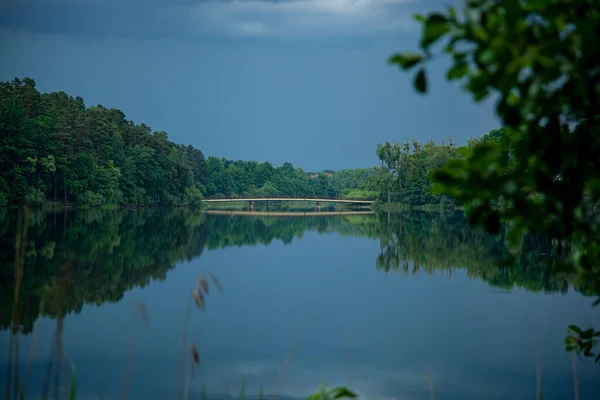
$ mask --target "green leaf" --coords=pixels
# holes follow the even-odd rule
[[[447,171],[448,170],[439,169],[441,170],[434,171],[432,174],[432,179],[436,182],[441,184],[446,185],[452,184],[455,180],[455,176]]]
[[[440,13],[430,13],[427,19],[427,23],[443,23],[448,21],[448,18],[442,14]]]
[[[571,336],[567,336],[564,340],[567,345],[571,344],[575,342],[575,338]]]
[[[418,63],[423,59],[422,55],[414,53],[397,53],[388,58],[388,62],[392,64],[398,64],[401,68],[405,70],[409,69]]]
[[[550,2],[549,0],[529,0],[524,6],[525,10],[528,11],[535,11],[540,12],[545,10],[548,6]]]
[[[580,333],[582,339],[587,339],[591,338],[594,332],[594,329],[592,328],[590,328]]]
[[[578,326],[574,325],[570,325],[567,329],[578,334],[579,335],[580,335],[582,331],[581,330]]]
[[[518,96],[513,92],[511,92],[507,94],[506,101],[507,105],[513,107],[518,105],[520,100]]]
[[[457,63],[447,71],[447,79],[450,80],[455,79],[459,79],[465,76],[469,71],[469,67],[467,63],[465,62],[461,62]]]
[[[507,25],[512,28],[517,24],[519,19],[521,18],[521,14],[520,5],[518,0],[505,0],[503,4],[505,11]]]
[[[426,73],[424,68],[421,68],[417,73],[417,74],[414,81],[414,86],[416,90],[420,93],[426,93],[427,91],[427,82]]]
[[[572,337],[569,337],[565,338],[565,343],[567,350],[572,350],[575,348],[574,341],[575,343],[575,339]]]
[[[423,49],[427,49],[444,35],[449,32],[450,28],[449,23],[445,20],[431,19],[431,16],[424,24],[424,28],[423,35],[421,41],[421,46]]]
[[[419,22],[424,23],[425,21],[425,17],[423,15],[419,14],[415,14],[414,16],[413,14],[413,19]]]
[[[356,394],[351,391],[345,387],[338,387],[333,390],[333,399],[346,398],[357,398]]]

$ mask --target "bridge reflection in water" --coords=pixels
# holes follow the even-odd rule
[[[288,212],[284,211],[277,211],[273,212],[267,211],[233,211],[207,210],[203,212],[209,215],[253,216],[296,217],[328,216],[364,215],[370,215],[374,214],[374,211],[322,211],[297,212],[291,211]]]

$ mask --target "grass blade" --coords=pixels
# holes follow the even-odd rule
[[[73,368],[71,382],[70,386],[69,399],[70,400],[75,400],[76,396],[76,374],[74,369]]]

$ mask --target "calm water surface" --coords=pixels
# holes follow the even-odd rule
[[[536,370],[539,366],[543,399],[573,399],[574,383],[571,355],[564,352],[563,340],[569,323],[600,326],[599,312],[591,307],[592,298],[581,295],[586,289],[569,277],[551,277],[546,271],[552,248],[542,238],[531,238],[526,244],[528,251],[511,270],[498,267],[496,260],[507,253],[499,240],[468,229],[461,215],[445,216],[423,213],[312,217],[273,217],[208,215],[188,210],[160,211],[64,211],[31,214],[27,224],[27,247],[22,274],[17,271],[19,294],[15,309],[15,253],[16,215],[0,210],[1,263],[0,370],[4,389],[9,368],[10,325],[16,315],[20,334],[13,342],[21,383],[27,373],[26,397],[38,397],[46,388],[52,396],[56,377],[60,397],[67,394],[71,371],[76,370],[78,398],[108,399],[122,397],[124,377],[131,359],[128,399],[174,398],[177,385],[179,358],[187,304],[199,276],[209,277],[210,289],[203,312],[191,304],[187,337],[185,376],[190,376],[190,345],[197,345],[201,360],[189,382],[189,398],[200,398],[203,389],[209,398],[239,397],[243,386],[248,398],[263,394],[302,399],[321,383],[350,386],[366,399],[429,399],[431,383],[437,399],[536,399]],[[600,389],[600,367],[578,361],[577,370],[580,399],[596,399]],[[51,354],[57,326],[63,326],[59,341],[64,360],[53,369]],[[220,292],[212,281],[211,272],[218,280],[224,291]]]

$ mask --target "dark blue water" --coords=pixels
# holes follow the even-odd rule
[[[182,333],[190,294],[200,275],[209,278],[210,289],[204,311],[190,307],[183,380],[189,379],[189,398],[218,398],[265,395],[304,398],[320,384],[347,385],[366,399],[429,399],[432,387],[436,399],[534,399],[536,395],[536,369],[539,363],[543,399],[574,398],[573,356],[565,352],[563,342],[569,323],[600,326],[597,310],[591,307],[591,299],[578,293],[574,281],[547,278],[528,263],[528,272],[510,272],[486,265],[502,250],[483,234],[467,232],[459,217],[447,220],[437,215],[280,218],[234,217],[195,214],[189,211],[159,212],[106,211],[90,215],[80,212],[39,216],[28,232],[30,249],[21,284],[20,318],[22,331],[28,331],[27,321],[33,321],[32,330],[19,336],[19,369],[22,380],[35,342],[25,397],[38,397],[44,390],[44,379],[59,315],[64,313],[62,341],[64,361],[59,373],[61,397],[67,393],[72,371],[76,370],[77,398],[122,398],[128,358],[132,357],[127,398],[173,398],[176,392]],[[6,377],[14,287],[14,251],[10,250],[11,217],[4,216],[2,319],[0,373]],[[580,399],[596,399],[600,389],[600,366],[577,361],[577,381]],[[197,346],[201,360],[191,377],[190,345]],[[76,260],[68,272],[61,268],[69,251],[77,251]],[[224,290],[219,292],[209,276],[213,273]],[[139,316],[139,307],[146,309],[147,320]],[[38,315],[41,298],[46,310]]]

